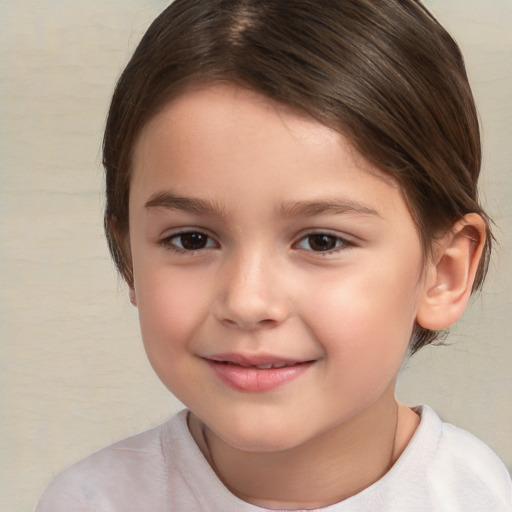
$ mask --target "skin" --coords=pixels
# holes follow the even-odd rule
[[[415,412],[396,403],[394,392],[397,375],[419,315],[427,328],[431,312],[449,287],[441,287],[436,265],[455,266],[441,256],[425,266],[420,240],[408,208],[396,183],[367,162],[342,135],[319,123],[255,93],[226,83],[187,91],[164,108],[145,126],[135,147],[130,195],[130,244],[134,275],[132,300],[138,307],[143,340],[150,362],[163,383],[191,410],[189,425],[193,437],[222,481],[237,496],[256,505],[278,508],[313,508],[335,503],[366,488],[385,474],[407,445],[419,421]],[[227,385],[212,370],[207,359],[226,352],[311,362],[298,377],[270,391],[248,392]],[[467,242],[460,241],[461,253],[474,255]],[[318,241],[326,242],[329,250],[318,250]]]

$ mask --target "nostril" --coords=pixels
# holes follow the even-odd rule
[[[250,331],[251,330],[270,328],[278,324],[279,322],[275,320],[270,318],[261,320],[252,321],[248,319],[242,319],[240,318],[235,320],[230,318],[223,318],[222,323],[227,327],[232,328],[236,328]]]
[[[235,327],[237,326],[237,322],[228,318],[225,318],[221,320],[222,323],[229,327]]]

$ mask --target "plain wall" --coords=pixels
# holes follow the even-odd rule
[[[102,233],[103,186],[100,152],[105,115],[116,78],[151,19],[168,3],[154,0],[90,0],[86,1],[10,0],[0,2],[0,409],[0,511],[29,512],[52,476],[66,465],[113,441],[158,423],[182,406],[158,382],[146,360],[138,331],[136,311],[129,303],[125,286],[117,279]],[[484,202],[497,225],[496,234],[500,242],[485,289],[449,338],[451,346],[427,348],[405,364],[397,394],[409,404],[428,403],[446,420],[468,429],[487,442],[512,469],[512,346],[510,333],[512,326],[512,40],[512,2],[508,0],[428,0],[427,4],[458,40],[464,52],[482,121],[485,156],[482,184]]]

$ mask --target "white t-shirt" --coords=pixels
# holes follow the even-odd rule
[[[52,481],[41,498],[35,512],[177,512],[216,511],[260,512],[265,509],[246,503],[235,496],[222,484],[201,453],[187,427],[187,411],[183,410],[164,424],[114,444],[95,453],[65,470]],[[320,509],[325,512],[512,512],[512,489],[510,477],[504,465],[488,447],[468,432],[442,422],[433,410],[425,405],[415,409],[421,416],[421,422],[409,444],[399,459],[385,476],[363,491],[337,504]]]

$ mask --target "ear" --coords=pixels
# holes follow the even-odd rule
[[[463,313],[470,297],[473,284],[485,244],[486,234],[486,224],[483,218],[475,213],[469,213],[457,222],[453,226],[436,244],[433,261],[429,262],[424,281],[425,290],[420,300],[416,321],[421,327],[431,330],[443,330],[456,323]]]
[[[130,286],[129,291],[129,298],[131,303],[136,307],[137,307],[137,302],[135,290],[133,286]]]

